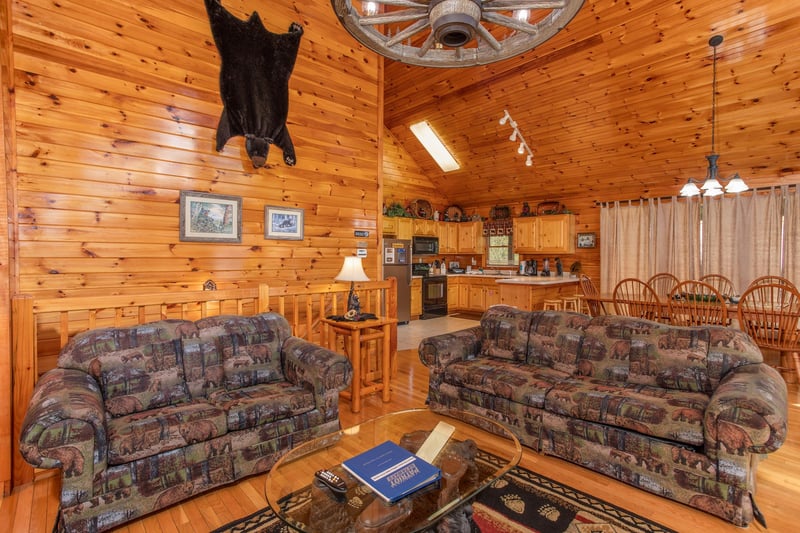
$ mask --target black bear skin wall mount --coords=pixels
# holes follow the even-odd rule
[[[221,58],[220,79],[220,90],[223,109],[217,129],[216,150],[221,151],[232,136],[244,136],[246,151],[256,169],[266,165],[270,144],[274,144],[282,149],[284,162],[291,166],[296,164],[296,153],[286,125],[289,103],[288,84],[295,62],[304,28],[297,23],[292,23],[287,33],[281,34],[272,33],[265,28],[256,11],[245,21],[237,18],[224,8],[218,0],[204,0],[213,37]]]

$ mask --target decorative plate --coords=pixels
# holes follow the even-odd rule
[[[430,202],[424,199],[419,199],[414,201],[410,204],[411,210],[413,215],[419,218],[426,219],[432,218],[433,214],[433,210]]]
[[[446,220],[451,221],[460,221],[463,215],[462,209],[459,206],[453,205],[448,207],[445,211],[444,215]]]

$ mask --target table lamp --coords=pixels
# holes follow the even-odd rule
[[[354,256],[349,256],[345,258],[342,268],[335,278],[336,281],[351,281],[350,290],[348,296],[347,312],[344,317],[349,320],[359,320],[360,316],[360,303],[357,295],[354,290],[354,284],[356,281],[361,282],[370,281],[363,269],[361,258]]]

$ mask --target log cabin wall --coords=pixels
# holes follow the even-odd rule
[[[378,272],[378,216],[380,211],[381,69],[377,56],[360,48],[340,26],[328,2],[270,2],[266,0],[223,0],[224,7],[242,19],[257,10],[268,30],[283,34],[294,20],[305,28],[291,80],[288,125],[297,153],[297,166],[285,166],[280,148],[271,148],[267,168],[253,169],[240,137],[232,138],[220,154],[215,151],[216,128],[222,108],[219,93],[219,59],[202,0],[104,2],[89,0],[2,2],[2,56],[4,172],[0,187],[8,191],[10,229],[1,233],[13,237],[0,256],[2,272],[0,322],[7,329],[9,293],[48,297],[202,289],[203,282],[212,278],[219,288],[332,281],[345,257],[366,241],[365,271],[374,279]],[[179,193],[183,190],[238,196],[243,199],[242,244],[181,242],[179,238]],[[266,240],[264,236],[264,208],[268,205],[305,209],[303,241]],[[6,396],[0,399],[0,480],[8,491],[10,407]],[[0,390],[8,391],[9,367],[8,346],[0,347]],[[354,238],[354,230],[368,230],[369,238]]]

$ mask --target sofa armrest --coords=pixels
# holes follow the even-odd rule
[[[62,468],[62,505],[72,505],[88,499],[93,495],[93,481],[96,475],[105,470],[107,453],[104,404],[99,386],[93,377],[79,370],[58,368],[48,371],[37,382],[21,427],[20,450],[24,459],[37,468]]]
[[[297,337],[292,336],[284,342],[282,350],[283,369],[285,378],[294,385],[308,384],[315,394],[318,408],[322,406],[326,393],[331,392],[339,393],[349,387],[352,379],[352,367],[348,358],[331,350]]]
[[[787,388],[783,379],[777,371],[765,364],[751,364],[737,367],[729,372],[722,380],[712,395],[704,417],[705,446],[707,455],[716,460],[721,454],[742,455],[746,453],[764,454],[776,451],[785,440],[788,420]]]
[[[476,356],[480,353],[483,340],[483,330],[480,325],[462,330],[426,338],[420,343],[418,351],[421,362],[432,370],[431,372],[440,373],[450,364],[455,361],[465,360]]]

